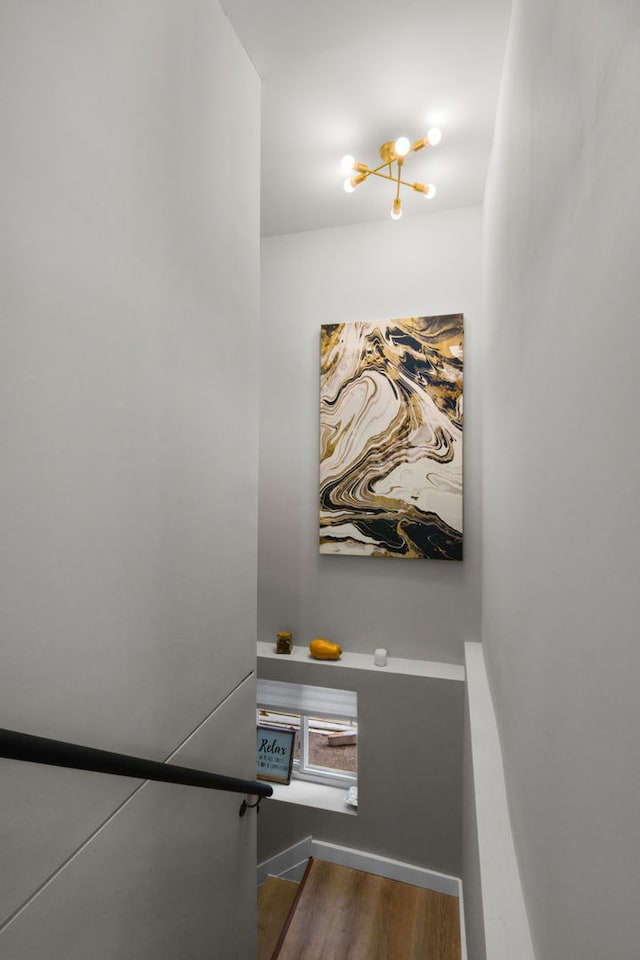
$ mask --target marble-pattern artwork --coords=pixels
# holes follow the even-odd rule
[[[463,314],[374,322],[360,322],[322,325],[321,334],[320,499],[320,553],[327,554],[462,560],[463,402]]]

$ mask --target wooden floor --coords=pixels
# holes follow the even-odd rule
[[[457,898],[436,893],[417,887],[317,860],[312,860],[306,873],[294,912],[281,940],[279,951],[272,956],[278,960],[407,960],[460,960],[461,955]]]
[[[299,889],[299,884],[285,879],[271,876],[267,878],[260,891],[258,901],[257,960],[270,960]]]

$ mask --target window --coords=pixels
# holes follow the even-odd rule
[[[357,783],[357,692],[259,679],[257,684],[258,722],[274,726],[285,726],[296,730],[292,777],[349,788]]]

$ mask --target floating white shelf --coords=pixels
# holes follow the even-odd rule
[[[338,661],[323,661],[312,658],[307,647],[294,646],[291,654],[276,654],[275,643],[257,641],[257,654],[258,658],[279,660],[284,664],[288,662],[306,663],[327,671],[326,683],[329,685],[328,675],[330,670],[341,669],[369,670],[384,674],[397,674],[415,677],[423,677],[464,682],[465,678],[464,666],[448,663],[388,657],[386,666],[380,668],[374,664],[373,651],[370,655],[345,651]]]

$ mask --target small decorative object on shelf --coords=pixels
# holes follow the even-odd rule
[[[339,659],[342,653],[342,648],[337,644],[332,642],[325,638],[315,638],[309,645],[310,654],[313,658],[321,660],[335,660]]]
[[[379,648],[374,651],[374,664],[379,667],[383,667],[387,665],[387,650],[383,648]]]
[[[277,728],[258,724],[257,729],[257,779],[270,781],[283,784],[290,784],[296,731],[292,728]]]
[[[282,631],[277,634],[276,649],[276,654],[291,654],[293,647],[292,633],[288,631]]]

